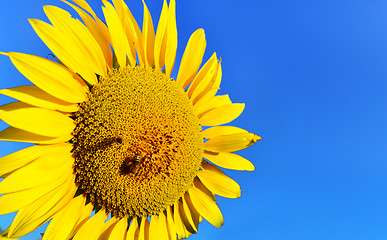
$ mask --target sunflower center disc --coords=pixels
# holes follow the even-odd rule
[[[74,114],[76,127],[73,133],[73,155],[75,159],[74,166],[78,188],[86,193],[95,207],[104,209],[117,217],[129,216],[144,216],[158,214],[179,199],[192,184],[194,178],[200,166],[203,141],[200,125],[187,96],[183,89],[176,84],[174,80],[168,79],[165,74],[140,67],[112,70],[107,77],[101,78],[99,83],[92,88],[87,101],[80,104],[80,110]]]

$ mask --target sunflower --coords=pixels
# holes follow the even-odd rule
[[[75,0],[71,3],[63,0],[78,13],[83,22],[73,18],[66,10],[53,6],[45,6],[44,10],[51,24],[35,19],[29,20],[34,30],[55,56],[56,61],[32,55],[14,52],[0,53],[8,56],[17,69],[34,84],[0,90],[0,93],[18,100],[0,107],[0,118],[11,126],[0,132],[0,140],[33,143],[32,146],[0,158],[0,194],[0,214],[17,213],[12,223],[4,233],[5,237],[20,237],[33,231],[46,222],[50,221],[42,239],[183,239],[198,231],[198,224],[204,219],[219,229],[223,223],[223,216],[216,203],[215,195],[230,198],[238,198],[241,193],[239,185],[216,166],[229,169],[253,171],[254,167],[251,162],[233,152],[246,148],[258,141],[260,137],[243,129],[231,126],[219,126],[230,122],[239,116],[245,108],[243,103],[232,103],[228,95],[217,95],[222,75],[221,62],[215,53],[200,69],[206,45],[204,30],[200,28],[192,34],[186,46],[176,79],[171,78],[177,47],[177,32],[174,0],[164,1],[156,33],[150,13],[145,2],[142,31],[123,0],[103,1],[103,11],[105,22],[99,19],[85,0]]]

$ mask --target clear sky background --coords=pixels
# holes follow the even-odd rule
[[[333,240],[385,240],[387,235],[387,2],[383,0],[300,0],[295,1],[275,0],[271,1],[255,0],[241,1],[219,0],[197,0],[193,1],[177,0],[178,48],[177,67],[189,37],[198,28],[204,28],[207,40],[206,61],[215,50],[222,59],[223,77],[220,93],[229,94],[233,102],[246,102],[246,108],[242,116],[230,124],[244,128],[263,137],[256,145],[239,153],[253,162],[257,170],[253,172],[224,171],[241,185],[242,197],[235,200],[218,197],[218,203],[224,215],[225,225],[219,230],[204,221],[199,227],[199,233],[189,239]],[[41,6],[48,4],[69,8],[58,0],[3,0],[0,9],[0,51],[19,51],[45,57],[50,52],[33,31],[26,18],[46,19]],[[17,72],[7,57],[0,56],[0,89],[29,84],[27,80]],[[147,0],[148,5],[156,25],[161,10],[162,0]],[[126,0],[139,23],[142,18],[141,0]],[[5,155],[27,145],[3,142],[0,145],[0,155]],[[14,214],[0,216],[0,226],[5,228],[10,224]],[[88,0],[96,11],[102,17],[100,0]],[[37,239],[43,228],[21,239]],[[9,98],[0,95],[0,104],[11,102]],[[1,130],[7,126],[0,123]]]

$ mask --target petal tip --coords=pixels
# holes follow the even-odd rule
[[[251,163],[251,166],[247,169],[245,170],[248,171],[255,171],[255,167],[254,164]]]
[[[29,23],[32,25],[36,25],[37,23],[37,19],[29,18],[28,19]]]
[[[257,135],[255,133],[254,136],[252,140],[252,142],[253,144],[262,139],[263,138]]]

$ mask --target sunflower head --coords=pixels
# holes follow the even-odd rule
[[[88,96],[88,100],[80,104],[80,109],[74,115],[75,128],[73,133],[74,137],[71,141],[74,147],[73,151],[76,180],[83,192],[90,196],[90,200],[97,206],[111,212],[115,217],[156,215],[175,202],[187,191],[200,167],[203,141],[200,125],[187,96],[181,87],[177,86],[174,81],[168,78],[162,73],[149,68],[138,67],[124,68],[111,71],[106,77],[100,78],[99,84],[94,86]]]
[[[1,94],[14,98],[19,101],[0,106],[0,119],[9,124],[8,128],[0,132],[0,140],[34,143],[35,145],[0,158],[0,177],[4,178],[0,183],[0,215],[18,211],[15,219],[3,235],[9,237],[20,237],[34,230],[44,223],[51,221],[42,239],[183,239],[198,231],[198,226],[203,218],[218,228],[223,224],[223,217],[216,203],[216,195],[229,198],[238,198],[241,193],[239,185],[233,180],[225,175],[219,167],[237,170],[255,170],[249,161],[233,152],[246,148],[258,141],[260,137],[241,128],[230,126],[220,126],[230,122],[239,116],[245,107],[243,103],[232,103],[228,95],[216,95],[222,78],[221,62],[215,53],[202,65],[206,42],[203,29],[196,30],[191,36],[187,44],[175,80],[171,75],[174,66],[177,46],[177,33],[175,13],[175,1],[164,2],[159,21],[155,32],[152,18],[144,1],[144,17],[141,29],[123,0],[103,1],[104,20],[100,20],[85,0],[74,0],[66,3],[76,11],[81,20],[73,18],[67,11],[54,6],[45,6],[44,10],[51,24],[35,19],[29,20],[34,30],[52,52],[57,62],[32,55],[12,52],[0,54],[8,56],[19,71],[34,84],[1,90]]]

